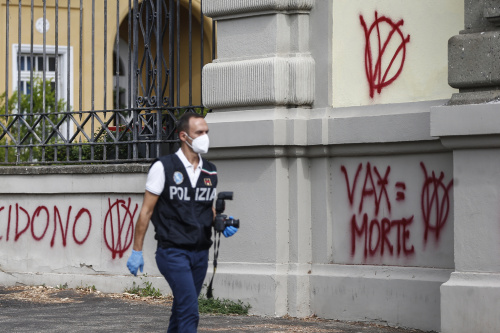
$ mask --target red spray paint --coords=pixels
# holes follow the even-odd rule
[[[340,166],[340,171],[344,176],[349,207],[353,212],[349,226],[351,237],[351,256],[356,254],[357,246],[361,246],[364,258],[371,257],[398,256],[411,256],[415,254],[415,248],[411,243],[411,231],[416,214],[412,214],[396,219],[390,216],[393,205],[403,204],[406,200],[407,185],[405,181],[396,181],[393,186],[390,180],[391,167],[387,166],[382,174],[376,166],[367,161],[366,165],[360,162],[355,169],[354,176],[350,177],[345,166]],[[420,165],[425,174],[421,190],[421,213],[424,230],[423,243],[427,242],[429,233],[433,233],[437,242],[439,240],[440,234],[448,219],[450,207],[450,201],[449,192],[452,186],[453,182],[445,184],[443,171],[437,178],[435,171],[428,173],[425,165],[422,161]],[[389,189],[394,188],[395,195],[391,196]],[[360,178],[365,180],[362,184],[357,185]],[[372,213],[367,212],[374,206]],[[359,201],[359,208],[354,206]]]
[[[14,242],[18,242],[22,238],[29,234],[34,241],[39,242],[50,236],[50,247],[54,247],[57,242],[57,236],[59,233],[63,248],[68,245],[68,234],[71,230],[70,238],[76,245],[84,245],[89,239],[93,224],[93,218],[90,210],[84,207],[79,209],[74,216],[72,205],[67,208],[65,216],[57,205],[53,205],[53,211],[44,205],[38,205],[31,215],[21,204],[17,203],[12,205],[0,207],[0,226],[6,219],[6,235],[0,235],[0,241],[8,242],[11,231],[11,223],[14,224]],[[112,204],[108,198],[109,210],[105,217],[103,228],[104,232],[104,241],[107,247],[111,252],[112,258],[121,257],[130,247],[133,239],[134,227],[134,220],[138,205],[132,210],[131,197],[127,202],[123,200],[117,200]],[[49,232],[52,225],[54,230]]]
[[[369,94],[372,99],[376,90],[379,95],[383,89],[393,83],[400,75],[403,69],[406,57],[406,45],[410,40],[410,34],[405,37],[401,29],[405,21],[394,22],[385,16],[378,17],[378,13],[375,11],[375,19],[369,28],[361,14],[360,21],[364,30],[365,38],[365,69],[367,80],[369,84]],[[388,45],[395,36],[400,36],[399,44],[386,68],[382,68],[382,63],[383,59],[386,54]],[[382,41],[381,30],[382,25],[389,25],[389,32],[385,39]],[[399,67],[396,72],[392,77],[388,77],[393,65],[397,66],[396,61],[400,57]],[[372,49],[372,38],[375,38],[376,49]],[[371,36],[375,33],[376,37]]]
[[[103,231],[104,235],[105,244],[112,254],[112,258],[115,259],[117,255],[122,258],[124,254],[130,247],[133,241],[134,225],[134,218],[138,208],[137,204],[135,205],[135,209],[131,212],[131,199],[129,198],[127,203],[123,200],[117,200],[112,204],[110,200],[108,199],[109,208],[105,218]],[[116,210],[116,214],[112,213]]]

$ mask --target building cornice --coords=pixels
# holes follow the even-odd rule
[[[249,16],[258,15],[266,13],[293,12],[308,12],[313,8],[314,0],[237,0],[205,0],[203,3],[203,11],[205,15],[214,19],[219,19],[230,18],[236,16]]]

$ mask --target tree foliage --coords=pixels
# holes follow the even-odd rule
[[[6,93],[0,94],[0,120],[4,126],[0,128],[0,160],[7,162],[24,163],[35,162],[42,159],[46,152],[46,147],[64,141],[61,137],[65,133],[57,133],[57,129],[58,125],[65,116],[60,112],[66,112],[66,102],[62,99],[56,100],[55,92],[49,80],[45,80],[45,90],[42,78],[35,78],[32,87],[32,94],[22,94],[18,95],[18,91],[14,91],[6,104]]]
[[[20,104],[17,90],[8,100],[8,110],[6,114],[5,92],[0,97],[0,121],[4,125],[0,127],[0,161],[19,164],[37,164],[42,161],[55,161],[71,163],[77,161],[115,159],[118,149],[118,159],[125,159],[130,158],[130,150],[127,144],[116,144],[112,137],[98,128],[94,134],[95,144],[63,146],[65,139],[71,139],[71,133],[66,130],[74,124],[64,113],[68,111],[66,102],[61,98],[56,102],[55,92],[51,85],[51,81],[45,81],[45,93],[43,87],[43,82],[41,78],[35,78],[33,86],[33,94],[20,94]],[[130,140],[128,133],[124,135],[120,133],[120,141]]]

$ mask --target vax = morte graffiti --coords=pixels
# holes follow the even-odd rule
[[[361,239],[364,257],[388,254],[392,256],[408,256],[415,253],[415,248],[410,237],[411,230],[416,224],[416,213],[397,218],[390,217],[394,205],[402,204],[406,200],[407,182],[399,180],[390,184],[389,178],[391,171],[391,165],[381,170],[367,161],[366,165],[361,162],[350,176],[346,166],[341,166],[340,170],[344,176],[348,201],[353,213],[348,223],[351,235],[351,255],[355,255],[359,239]],[[428,234],[433,234],[437,242],[449,217],[450,205],[450,191],[453,184],[452,180],[446,182],[444,172],[440,172],[438,177],[435,171],[429,172],[422,161],[420,165],[423,172],[423,182],[420,190],[420,204],[422,223],[424,230],[423,244],[428,243]]]

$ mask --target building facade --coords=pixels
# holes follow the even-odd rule
[[[203,105],[214,110],[206,117],[210,127],[211,148],[208,157],[217,165],[220,178],[219,191],[234,191],[234,199],[227,202],[226,212],[241,219],[239,234],[222,242],[213,294],[250,303],[254,314],[304,317],[313,315],[331,319],[379,322],[391,325],[446,332],[496,332],[500,327],[497,310],[500,297],[500,231],[498,158],[499,121],[497,107],[498,8],[493,1],[418,1],[401,3],[395,0],[366,1],[286,0],[203,0],[202,13],[217,21],[217,56],[202,72]],[[1,168],[0,219],[1,283],[66,283],[70,286],[93,285],[104,291],[120,291],[134,281],[125,267],[148,166],[130,165]],[[155,267],[153,233],[149,230],[145,250],[145,278],[166,293],[169,288]]]

